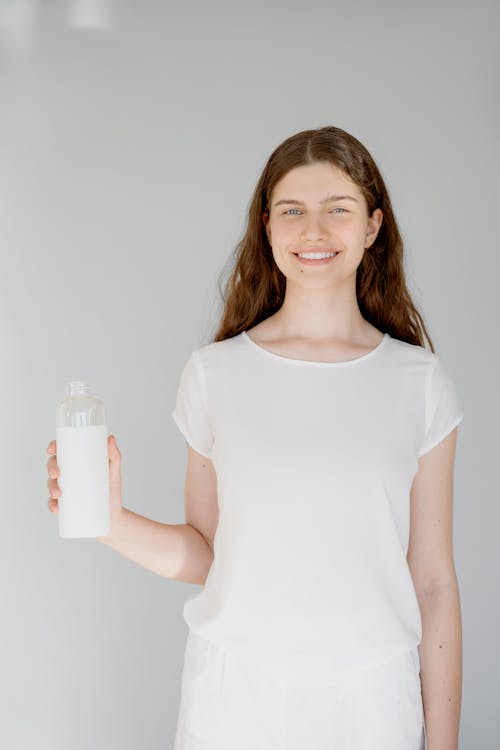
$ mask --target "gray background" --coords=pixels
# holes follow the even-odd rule
[[[6,750],[168,750],[172,745],[177,715],[186,630],[181,605],[200,588],[157,576],[93,540],[60,540],[56,518],[47,509],[46,445],[55,437],[55,409],[71,379],[89,379],[107,406],[108,426],[121,448],[124,505],[139,513],[167,523],[182,523],[186,446],[171,417],[180,371],[191,350],[209,342],[220,314],[219,281],[243,229],[251,193],[270,152],[285,138],[299,130],[333,124],[351,132],[369,148],[386,179],[405,243],[409,287],[463,399],[465,418],[459,430],[455,484],[455,560],[461,591],[464,644],[464,676],[460,747],[487,750],[499,747],[498,477],[498,254],[498,52],[499,6],[492,3],[246,2],[19,2],[0,2],[0,156],[2,420],[1,445],[3,490],[0,745]]]

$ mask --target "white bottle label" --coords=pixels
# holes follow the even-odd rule
[[[105,536],[110,532],[109,467],[108,450],[108,433],[106,425],[88,425],[75,427],[56,427],[56,459],[60,471],[58,482],[61,489],[59,500],[59,536],[67,538],[75,538]]]

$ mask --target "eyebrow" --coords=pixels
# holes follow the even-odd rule
[[[320,205],[333,201],[344,200],[351,200],[357,203],[359,202],[355,197],[348,195],[331,195],[320,202]],[[282,199],[274,204],[274,208],[282,204],[291,204],[304,205],[304,203],[298,200],[294,199]]]

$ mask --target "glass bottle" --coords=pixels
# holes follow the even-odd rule
[[[72,381],[67,386],[67,398],[56,407],[56,459],[60,472],[58,481],[61,491],[59,499],[59,536],[65,538],[88,538],[108,535],[110,528],[109,467],[108,448],[108,435],[104,403],[95,396],[92,386],[83,381]]]

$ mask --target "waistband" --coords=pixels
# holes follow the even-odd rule
[[[251,651],[247,652],[237,650],[206,638],[189,627],[187,643],[190,653],[196,655],[203,655],[203,658],[223,659],[226,654],[239,661],[242,666],[255,672],[265,674],[279,682],[314,687],[342,684],[346,685],[361,678],[363,674],[368,678],[375,678],[382,671],[411,667],[417,677],[420,671],[420,662],[418,644],[396,655],[372,665],[355,667],[351,670],[343,670],[337,673],[333,673],[331,678],[312,683],[302,679],[299,674],[296,680],[292,677],[285,677],[280,668],[266,662]]]

